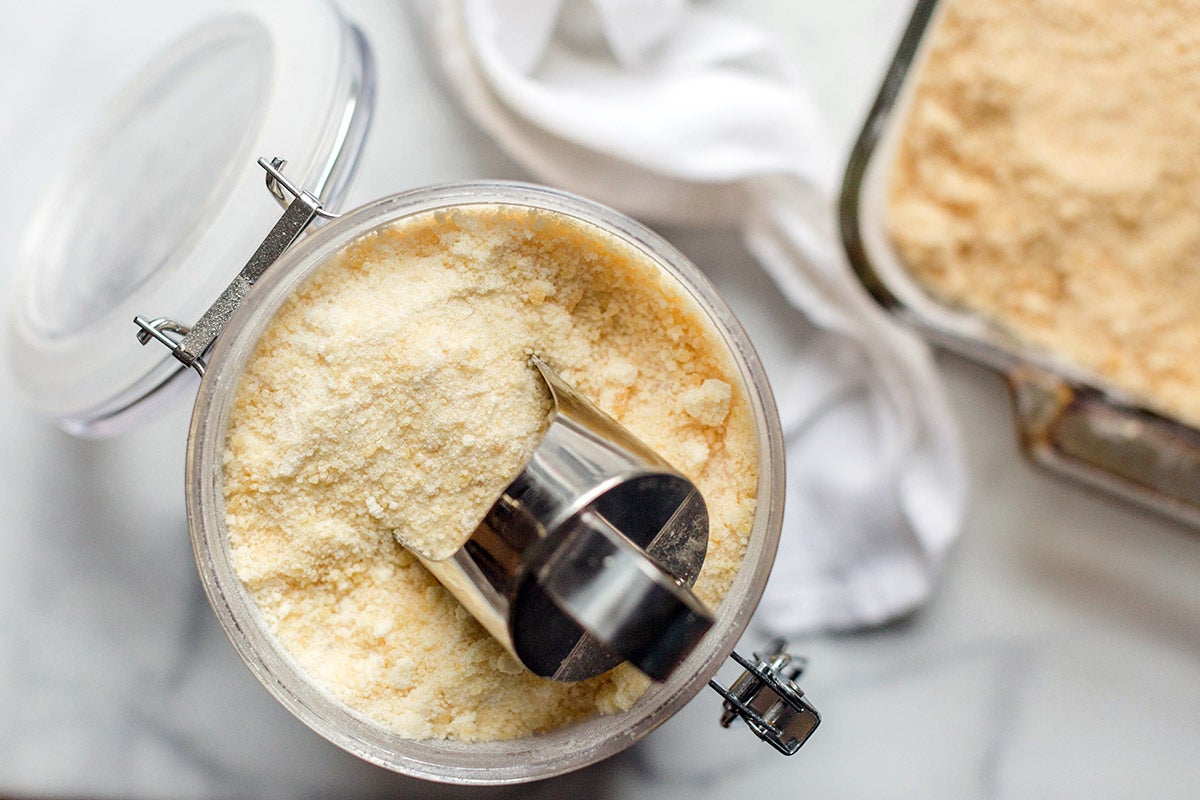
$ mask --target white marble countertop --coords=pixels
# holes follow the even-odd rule
[[[572,775],[522,788],[465,790],[411,781],[366,764],[323,741],[284,711],[241,664],[202,596],[188,543],[182,496],[185,407],[118,440],[76,441],[17,406],[7,374],[0,379],[0,795],[185,798],[270,796],[719,797],[789,796],[931,798],[1200,797],[1200,591],[1200,534],[1035,471],[1018,456],[1003,383],[988,371],[948,356],[940,361],[965,438],[974,489],[965,531],[930,607],[904,622],[863,634],[808,638],[796,645],[813,659],[803,685],[825,715],[824,726],[799,756],[785,760],[743,734],[720,730],[716,695],[701,695],[658,731],[622,755]],[[0,287],[10,280],[12,248],[53,161],[76,140],[103,100],[158,45],[210,11],[208,0],[179,7],[146,0],[71,1],[51,4],[8,3],[0,31],[7,67],[0,89],[0,175]],[[381,69],[378,114],[352,202],[422,184],[473,177],[526,178],[442,96],[411,32],[409,11],[400,0],[344,0],[343,8],[366,29]],[[756,0],[729,9],[770,22],[805,64],[832,129],[848,149],[909,9],[889,0],[783,4]],[[771,364],[792,327],[787,306],[763,301],[767,281],[730,233],[665,230],[718,283]]]

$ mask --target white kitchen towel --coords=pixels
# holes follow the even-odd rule
[[[739,228],[746,244],[786,298],[813,324],[810,341],[791,362],[770,372],[787,441],[788,491],[782,543],[757,619],[768,631],[789,633],[877,624],[907,613],[928,599],[948,547],[958,534],[966,492],[961,448],[928,347],[881,312],[852,277],[833,233],[833,199],[839,163],[795,64],[767,34],[743,22],[675,0],[432,0],[425,8],[429,34],[449,86],[475,121],[539,179],[598,200],[652,223],[723,225]]]

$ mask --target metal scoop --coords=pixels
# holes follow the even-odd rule
[[[464,605],[532,673],[571,682],[597,675],[627,660],[654,680],[665,680],[712,625],[712,615],[691,591],[707,550],[708,518],[706,506],[695,486],[634,436],[576,392],[536,356],[531,361],[549,388],[555,405],[550,424],[532,456],[463,547],[445,561],[422,561]]]

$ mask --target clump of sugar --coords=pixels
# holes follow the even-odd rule
[[[712,608],[724,597],[743,557],[756,506],[758,449],[748,400],[723,341],[688,294],[638,250],[584,222],[548,212],[486,204],[417,215],[369,233],[316,271],[284,305],[261,339],[238,388],[228,430],[224,469],[226,520],[235,566],[272,632],[314,681],[348,706],[407,738],[508,739],[556,728],[588,715],[629,709],[648,682],[629,666],[572,685],[535,677],[519,666],[399,542],[434,560],[459,547],[541,438],[550,408],[548,392],[527,361],[536,352],[567,380],[694,481],[705,497],[710,515],[709,549],[695,591]]]
[[[1142,0],[1100,4],[1079,0],[1024,0],[1017,4],[975,0],[953,0],[933,36],[893,166],[887,213],[889,233],[907,267],[936,297],[989,318],[1026,343],[1065,358],[1162,411],[1200,426],[1200,328],[1194,311],[1200,303],[1200,195],[1200,161],[1189,156],[1200,142],[1200,119],[1191,106],[1200,89],[1200,26],[1194,7],[1171,0]]]
[[[732,387],[725,381],[709,377],[700,386],[689,389],[683,393],[681,400],[684,411],[693,419],[705,426],[716,426],[723,422],[728,414],[732,397]]]

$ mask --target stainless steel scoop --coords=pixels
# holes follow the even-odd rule
[[[664,680],[712,626],[712,616],[691,590],[707,550],[708,518],[705,503],[695,486],[639,440],[570,387],[536,356],[531,361],[549,388],[555,405],[549,427],[528,462],[499,498],[470,539],[450,559],[423,562],[464,605],[530,672],[570,682],[597,675],[627,660],[654,680]]]

